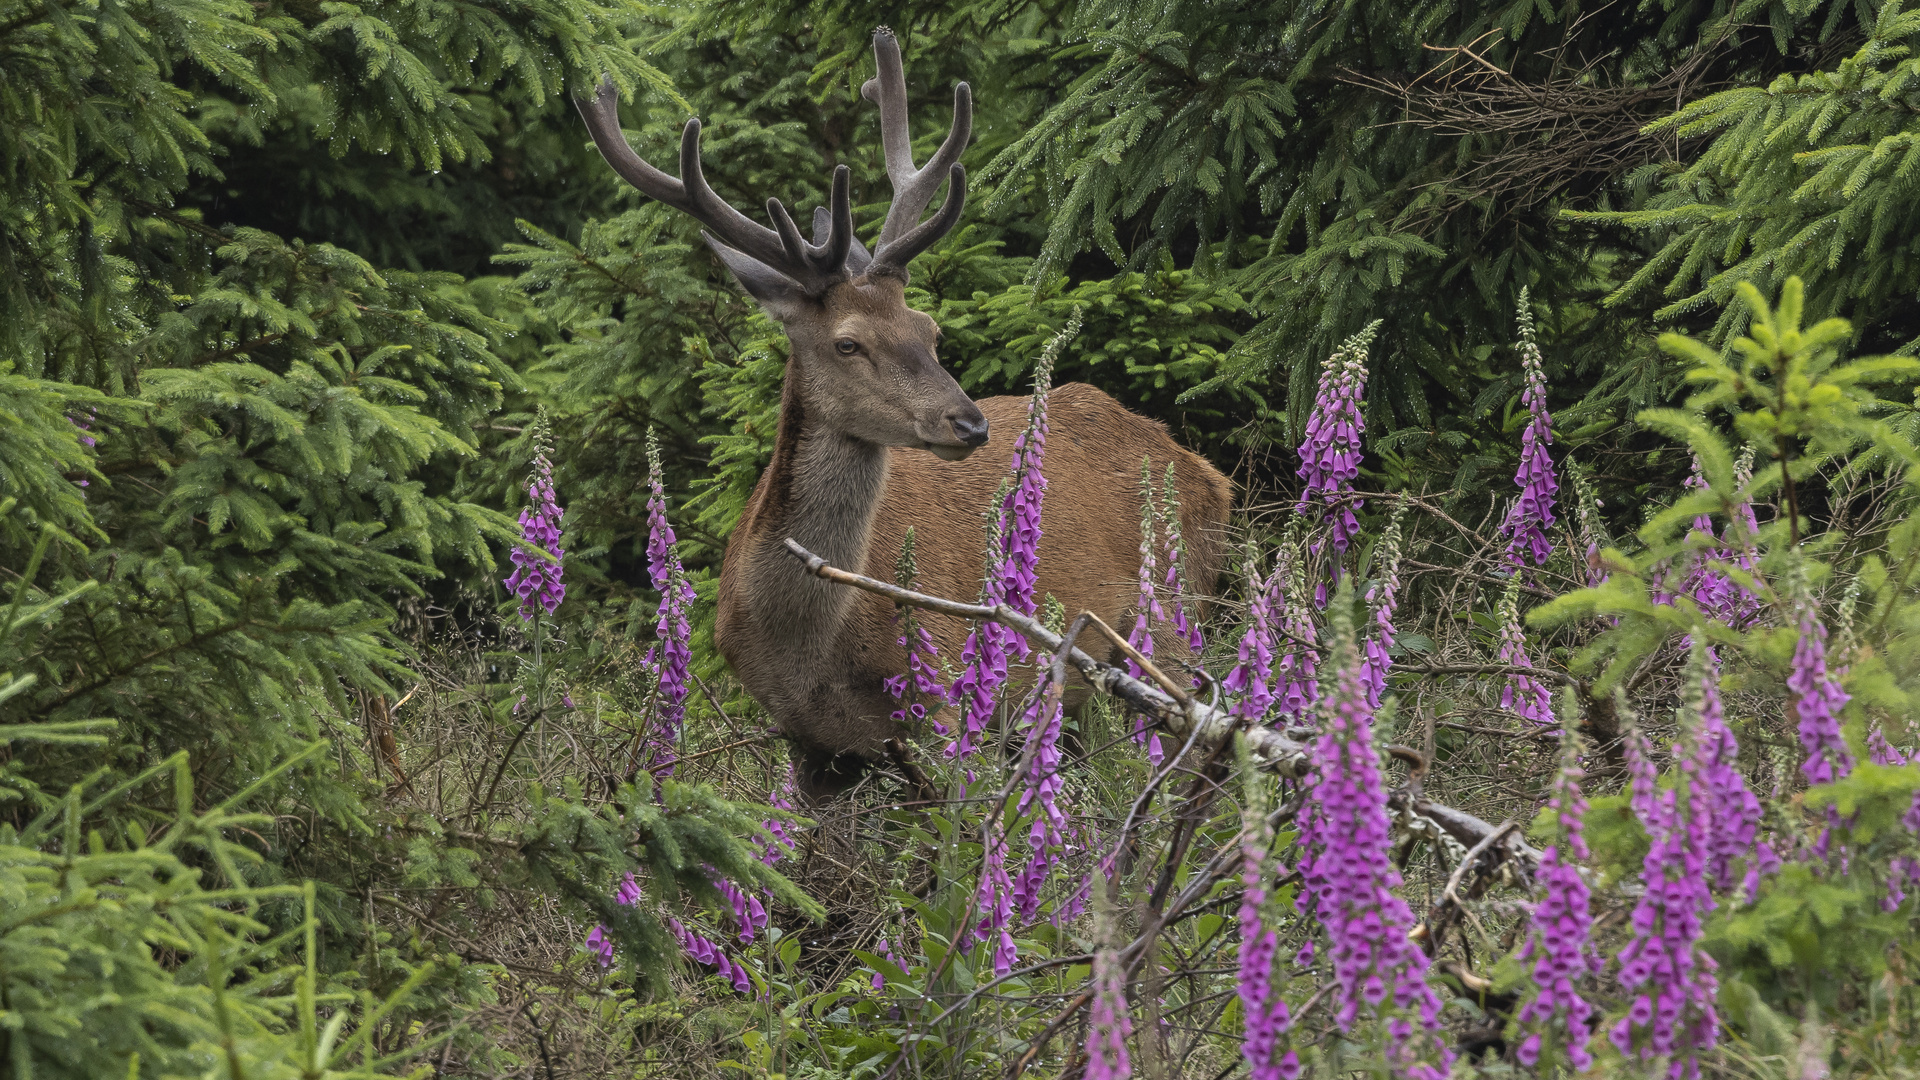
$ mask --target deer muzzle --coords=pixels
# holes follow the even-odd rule
[[[953,441],[928,439],[925,447],[945,461],[961,461],[989,440],[989,422],[977,406],[969,401],[964,404],[951,407],[944,411],[940,418],[940,425]]]

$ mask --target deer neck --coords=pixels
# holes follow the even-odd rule
[[[802,653],[832,648],[854,599],[853,591],[807,574],[783,543],[789,536],[834,566],[864,573],[876,511],[884,492],[888,469],[887,448],[826,429],[808,414],[798,364],[790,361],[784,384],[781,414],[772,463],[764,480],[765,499],[754,518],[752,544],[752,615],[759,633]]]

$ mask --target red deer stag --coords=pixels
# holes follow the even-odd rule
[[[924,168],[913,165],[902,59],[894,34],[882,27],[873,37],[878,73],[862,93],[880,107],[882,143],[893,199],[871,254],[853,236],[846,165],[833,172],[829,207],[815,210],[810,244],[778,199],[766,203],[773,229],[757,225],[717,196],[702,176],[699,120],[688,120],[681,139],[678,181],[647,164],[629,147],[618,122],[616,92],[604,85],[593,102],[576,102],[601,153],[620,176],[650,197],[682,210],[706,227],[705,240],[745,290],[782,325],[791,343],[773,457],[729,542],[720,580],[715,639],[734,671],[798,749],[800,790],[814,800],[845,790],[901,735],[882,681],[906,668],[889,602],[811,577],[782,544],[789,536],[833,563],[887,579],[909,525],[915,528],[921,589],[952,597],[973,597],[983,582],[982,514],[1011,464],[1011,438],[987,446],[990,432],[1024,424],[1024,397],[971,400],[936,358],[936,322],[904,302],[909,262],[955,226],[965,201],[965,170],[957,161],[970,135],[971,95],[966,82],[955,85],[953,129]],[[1222,562],[1231,486],[1207,461],[1175,444],[1162,425],[1131,413],[1104,392],[1080,383],[1053,389],[1037,596],[1054,595],[1073,613],[1086,608],[1118,627],[1136,597],[1141,462],[1174,463],[1192,587],[1210,591]],[[968,628],[957,619],[932,615],[927,623],[944,657],[955,657]],[[919,220],[944,179],[949,193],[934,217]]]

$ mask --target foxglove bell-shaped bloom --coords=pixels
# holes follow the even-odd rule
[[[1714,825],[1700,775],[1697,732],[1688,732],[1675,752],[1680,778],[1672,790],[1660,791],[1648,741],[1636,728],[1629,731],[1626,749],[1632,783],[1631,803],[1651,842],[1643,863],[1644,891],[1631,915],[1632,938],[1620,954],[1619,985],[1633,997],[1627,1015],[1612,1028],[1610,1039],[1622,1055],[1644,1061],[1669,1059],[1669,1080],[1699,1077],[1698,1052],[1714,1047],[1717,1037],[1717,962],[1700,946],[1705,920],[1714,907],[1707,875],[1709,839]]]
[[[1281,579],[1284,571],[1283,560],[1278,556],[1271,572],[1264,578],[1258,573],[1256,557],[1250,554],[1248,564],[1249,621],[1239,644],[1236,662],[1220,685],[1228,697],[1228,708],[1234,715],[1258,722],[1264,718],[1274,699],[1272,685],[1274,633],[1273,619],[1275,605],[1280,599]]]
[[[885,679],[882,686],[900,705],[891,716],[894,722],[914,728],[927,717],[929,703],[937,707],[947,701],[947,688],[941,679],[938,667],[938,650],[929,632],[910,607],[901,604],[896,614],[896,623],[902,630],[896,642],[907,651],[907,672]],[[896,584],[911,589],[916,582],[917,570],[914,559],[915,530],[910,526],[907,530],[896,566]],[[946,734],[946,726],[935,719],[934,726],[939,733]]]
[[[1537,346],[1527,290],[1522,289],[1519,308],[1520,346],[1524,382],[1522,400],[1531,417],[1523,433],[1521,460],[1514,479],[1521,491],[1503,523],[1502,532],[1508,537],[1507,560],[1518,567],[1530,557],[1534,565],[1544,564],[1553,548],[1548,534],[1556,520],[1554,508],[1558,485],[1548,448],[1552,442],[1551,421],[1546,405],[1546,387],[1541,355]]]
[[[650,471],[648,558],[650,578],[661,596],[655,620],[656,640],[642,659],[642,664],[655,674],[658,680],[655,717],[647,769],[658,781],[670,777],[674,770],[691,679],[690,672],[692,631],[689,612],[696,593],[686,578],[675,548],[676,537],[668,519],[659,445],[649,428],[647,449]]]
[[[728,957],[720,946],[684,925],[677,918],[668,918],[669,929],[676,942],[687,955],[702,964],[714,968],[716,973],[729,981],[736,992],[745,993],[752,989],[751,980],[744,965]]]
[[[1890,860],[1888,868],[1887,894],[1882,900],[1883,911],[1895,912],[1905,900],[1908,889],[1920,883],[1920,860],[1910,856],[1896,856]],[[1870,761],[1876,765],[1898,767],[1909,764],[1909,758],[1888,740],[1877,722],[1868,732],[1867,742]],[[1907,812],[1903,815],[1902,822],[1909,832],[1920,834],[1920,792],[1916,792]]]
[[[596,925],[587,938],[587,951],[598,960],[603,969],[611,966],[614,950],[611,934],[604,925]],[[625,906],[631,906],[638,903],[643,894],[633,873],[625,874],[615,893],[615,902]]]
[[[736,931],[741,942],[746,943],[754,940],[757,932],[768,926],[768,917],[760,898],[751,892],[741,889],[732,882],[714,872],[713,884],[730,905]]]
[[[1292,1026],[1287,1002],[1274,984],[1274,963],[1278,942],[1277,930],[1267,923],[1266,907],[1275,872],[1269,852],[1274,839],[1263,800],[1250,798],[1243,819],[1246,838],[1243,843],[1243,891],[1239,913],[1240,941],[1236,987],[1244,1019],[1243,1056],[1248,1063],[1250,1080],[1296,1080],[1301,1068],[1293,1050],[1282,1048],[1281,1041]]]
[[[1335,605],[1332,694],[1320,707],[1325,729],[1312,744],[1307,806],[1302,817],[1301,910],[1314,913],[1327,932],[1335,978],[1334,1019],[1342,1031],[1350,1031],[1362,1011],[1382,1014],[1387,1023],[1389,1063],[1395,1073],[1419,1080],[1441,1080],[1448,1075],[1453,1054],[1440,1035],[1440,998],[1425,979],[1428,959],[1407,937],[1415,922],[1409,907],[1394,891],[1403,881],[1392,861],[1390,823],[1378,759],[1371,742],[1372,719],[1357,646],[1342,603]],[[1412,1013],[1426,1035],[1418,1035],[1407,1015]]]
[[[1360,529],[1356,513],[1363,503],[1350,497],[1353,481],[1358,478],[1365,424],[1360,409],[1367,383],[1367,351],[1381,323],[1377,320],[1347,340],[1322,364],[1318,392],[1299,451],[1301,462],[1296,474],[1305,482],[1295,511],[1305,516],[1316,502],[1324,505],[1322,520],[1329,528],[1331,545],[1336,553],[1346,552]],[[1334,560],[1337,575],[1338,553]]]
[[[1046,411],[1054,364],[1061,349],[1078,333],[1082,318],[1077,307],[1062,332],[1051,338],[1037,362],[1025,429],[1015,442],[1010,474],[990,511],[989,555],[982,602],[989,604],[1005,603],[1024,614],[1033,615],[1046,480],[1043,469],[1048,424]],[[961,651],[962,672],[947,696],[960,712],[955,741],[946,748],[946,756],[963,760],[976,750],[1007,678],[1010,659],[1027,657],[1030,649],[1024,637],[993,621],[974,626]]]
[[[1402,550],[1402,521],[1405,509],[1403,504],[1396,508],[1379,546],[1380,577],[1368,587],[1365,597],[1373,624],[1372,632],[1364,639],[1362,659],[1362,679],[1367,688],[1368,708],[1378,710],[1384,696],[1395,637],[1393,621],[1397,608],[1398,573]]]
[[[1005,524],[1003,551],[1005,561],[1001,577],[1005,585],[1005,603],[1024,614],[1034,613],[1042,513],[1047,485],[1043,469],[1048,430],[1047,409],[1052,363],[1052,356],[1044,356],[1036,371],[1034,389],[1029,402],[1027,426],[1014,443],[1012,487],[1002,506],[1002,519]],[[1027,649],[1024,637],[1014,636],[1019,654],[1024,657]]]
[[[1274,579],[1285,578],[1275,609],[1274,619],[1282,634],[1280,657],[1275,666],[1275,712],[1280,718],[1303,722],[1311,718],[1319,696],[1319,632],[1314,621],[1315,602],[1306,577],[1306,553],[1300,544],[1291,539],[1283,544],[1275,560]]]
[[[532,469],[527,482],[529,506],[521,512],[519,519],[523,543],[512,550],[508,556],[516,569],[505,579],[504,586],[519,599],[521,616],[530,621],[543,611],[550,616],[561,602],[565,592],[562,576],[561,520],[563,513],[555,493],[544,414],[535,422],[533,437],[535,452]]]
[[[992,716],[999,692],[1007,680],[1011,632],[993,622],[981,622],[972,628],[960,651],[961,672],[946,696],[959,710],[954,739],[946,748],[945,756],[963,761],[976,751]],[[983,604],[994,605],[1005,601],[1004,586],[990,569],[981,600]],[[997,563],[1000,540],[997,531],[990,542],[989,567]]]
[[[1092,969],[1092,997],[1089,1003],[1087,1040],[1085,1048],[1088,1061],[1083,1080],[1126,1080],[1131,1074],[1126,1042],[1132,1030],[1125,992],[1125,966],[1103,933],[1100,947],[1096,949]]]
[[[1723,892],[1733,887],[1735,867],[1742,858],[1749,858],[1746,895],[1753,896],[1759,876],[1777,868],[1778,861],[1769,845],[1757,835],[1763,812],[1757,797],[1748,788],[1738,765],[1739,743],[1726,721],[1719,689],[1720,667],[1716,651],[1697,640],[1689,642],[1691,653],[1685,679],[1684,698],[1697,723],[1700,793],[1713,826],[1708,836],[1707,869],[1713,887]]]
[[[614,945],[606,926],[597,925],[590,931],[586,941],[586,947],[589,954],[605,969],[611,966],[614,954]]]
[[[1851,697],[1828,672],[1826,660],[1827,629],[1819,618],[1801,571],[1795,571],[1794,594],[1799,633],[1787,682],[1792,699],[1800,737],[1806,756],[1801,769],[1810,784],[1827,784],[1846,777],[1852,771],[1853,759],[1841,733],[1839,715]]]
[[[889,939],[882,937],[875,951],[877,955],[898,966],[898,962],[892,953]],[[886,981],[885,976],[876,969],[871,976],[871,986],[873,990],[878,991],[885,989]]]
[[[615,899],[617,903],[627,906],[635,905],[640,901],[642,894],[635,875],[629,871],[623,878],[615,893]]]
[[[796,850],[797,845],[789,824],[784,818],[772,817],[761,822],[771,839],[756,837],[754,842],[759,851],[760,861],[768,865],[776,864]],[[793,811],[794,775],[793,769],[791,764],[781,784],[769,794],[768,805],[780,810]]]
[[[1069,822],[1059,800],[1065,784],[1061,774],[1062,757],[1059,746],[1063,716],[1063,687],[1047,673],[1045,689],[1034,697],[1020,725],[1028,746],[1023,758],[1028,764],[1016,808],[1016,817],[1025,815],[1030,808],[1038,809],[1028,831],[1029,862],[1012,884],[1012,905],[1023,922],[1032,920],[1038,912],[1051,869],[1066,850]]]
[[[1545,892],[1533,908],[1529,937],[1519,960],[1532,961],[1531,976],[1538,993],[1521,1009],[1518,1018],[1525,1035],[1515,1054],[1522,1064],[1534,1068],[1546,1047],[1561,1048],[1577,1073],[1590,1068],[1594,1060],[1586,1048],[1592,1007],[1579,992],[1577,984],[1595,970],[1589,888],[1578,867],[1589,856],[1583,829],[1587,806],[1581,787],[1580,749],[1575,727],[1563,724],[1560,766],[1547,804],[1557,820],[1554,842],[1542,852],[1537,877]]]
[[[1501,707],[1537,724],[1554,723],[1549,692],[1537,677],[1519,672],[1508,672],[1500,699]],[[1525,637],[1518,613],[1518,576],[1510,580],[1499,608],[1500,633],[1498,659],[1504,664],[1523,669],[1532,669],[1534,665],[1527,651]]]
[[[1001,823],[994,818],[987,825],[980,881],[975,896],[975,906],[979,916],[970,938],[961,942],[968,951],[975,942],[994,942],[993,966],[997,978],[1010,972],[1018,951],[1009,929],[1012,913],[1013,883],[1006,868],[1009,839]]]
[[[1725,573],[1716,568],[1714,563],[1729,560],[1734,554],[1719,543],[1709,516],[1697,515],[1692,524],[1692,534],[1698,545],[1691,554],[1686,575],[1678,592],[1691,597],[1704,616],[1732,625],[1738,615],[1738,604],[1734,585]],[[1699,460],[1695,454],[1691,473],[1684,483],[1688,490],[1705,490],[1709,486],[1703,474]]]

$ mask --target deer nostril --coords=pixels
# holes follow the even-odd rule
[[[949,412],[946,418],[956,438],[967,446],[978,447],[986,443],[989,438],[989,422],[977,408],[970,406],[963,410],[957,409]]]

